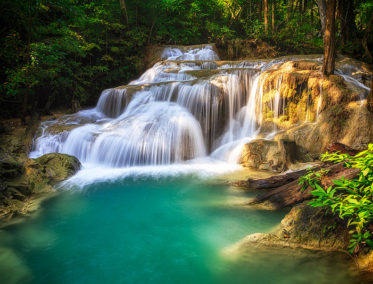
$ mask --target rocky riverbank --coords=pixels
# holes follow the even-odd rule
[[[346,221],[332,214],[324,208],[320,207],[315,208],[308,205],[308,200],[314,197],[309,193],[312,189],[309,187],[302,192],[299,182],[299,178],[305,174],[307,170],[300,170],[273,176],[268,178],[258,179],[249,179],[231,183],[247,190],[258,190],[262,192],[249,204],[256,206],[261,205],[261,208],[266,208],[269,210],[276,210],[288,207],[293,207],[290,211],[284,218],[279,226],[274,229],[271,233],[257,233],[248,236],[231,248],[236,253],[242,253],[251,248],[300,248],[312,250],[332,251],[345,253],[348,254],[347,250],[350,238]],[[320,163],[312,168],[317,169],[323,168],[328,170],[327,174],[321,179],[322,187],[327,188],[331,185],[333,180],[343,177],[350,179],[358,176],[359,170],[354,168],[346,168],[343,163],[336,164]],[[367,247],[360,247],[359,251],[352,257],[354,269],[363,274],[363,283],[370,283],[373,279],[373,252]],[[358,151],[340,143],[335,143],[326,148],[330,152],[337,151],[341,153],[347,153],[354,156]]]

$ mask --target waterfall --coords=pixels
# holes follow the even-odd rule
[[[268,75],[265,71],[275,68],[290,58],[275,59],[271,61],[265,60],[230,62],[221,61],[211,45],[206,45],[201,47],[166,48],[162,55],[163,60],[157,63],[128,85],[104,90],[101,95],[95,108],[64,116],[54,121],[46,121],[41,124],[40,136],[35,139],[30,157],[35,157],[52,152],[64,153],[76,156],[82,163],[104,165],[110,167],[123,167],[172,164],[190,160],[203,159],[237,163],[244,144],[257,136],[263,123],[263,103],[264,87]],[[282,75],[274,87],[274,96],[270,102],[270,108],[275,120],[285,112],[286,97],[281,96]],[[272,136],[276,133],[277,129],[274,125]],[[317,116],[319,112],[321,100],[320,95]]]
[[[101,95],[98,102],[96,107],[97,111],[101,112],[107,116],[110,117],[117,117],[122,113],[124,109],[128,104],[130,100],[130,96],[127,93],[127,89],[123,88],[124,89],[114,89],[116,88],[112,89],[104,90]]]

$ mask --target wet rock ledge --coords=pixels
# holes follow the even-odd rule
[[[25,145],[25,128],[18,126],[2,127],[0,137],[0,225],[13,217],[26,215],[31,211],[35,210],[33,205],[34,201],[45,196],[54,191],[53,186],[73,175],[80,169],[81,165],[77,158],[64,154],[59,154],[55,153],[47,154],[36,159],[31,159],[27,157],[27,153],[28,145]]]

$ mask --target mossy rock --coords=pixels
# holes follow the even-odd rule
[[[325,208],[317,207],[311,207],[306,202],[293,207],[289,213],[284,218],[281,222],[281,226],[276,233],[279,237],[286,235],[290,242],[297,243],[317,248],[328,248],[346,250],[349,243],[349,235],[347,227],[344,221],[326,212]]]
[[[30,186],[33,192],[49,191],[55,184],[64,180],[68,178],[74,174],[80,169],[81,165],[78,159],[72,156],[65,154],[54,153],[50,153],[42,156],[34,160],[30,159],[26,164],[26,175],[29,181]]]
[[[5,153],[6,152],[0,152],[0,178],[7,179],[15,178],[23,174],[24,170],[23,164],[14,158],[10,155]]]
[[[218,69],[214,69],[210,70],[206,69],[207,70],[188,70],[183,72],[185,73],[198,78],[208,78],[214,75],[218,74],[222,72],[222,70]]]
[[[49,134],[55,135],[61,133],[65,131],[68,132],[76,128],[82,126],[79,124],[57,124],[57,123],[50,126],[49,126],[47,130]]]

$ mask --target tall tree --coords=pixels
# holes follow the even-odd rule
[[[367,99],[367,107],[369,111],[373,113],[373,79],[372,77],[371,83],[370,92]]]
[[[275,31],[275,7],[276,3],[275,0],[272,0],[272,33],[276,32]]]
[[[319,15],[321,26],[321,33],[323,36],[325,31],[326,25],[326,0],[317,0],[318,4]]]
[[[307,4],[308,4],[307,0],[304,0],[303,3],[302,12],[301,10],[301,15],[305,16],[304,17],[304,19],[306,19]],[[303,17],[301,18],[302,20],[303,18]]]
[[[264,19],[265,33],[267,36],[268,32],[268,0],[264,0]]]
[[[124,0],[119,0],[121,10],[122,14],[123,22],[126,26],[128,28],[129,26],[128,25],[129,23],[127,9],[126,4]]]
[[[365,58],[369,58],[371,62],[373,61],[373,57],[371,52],[369,49],[368,41],[368,37],[372,35],[373,23],[373,12],[371,12],[369,17],[367,20],[364,34],[361,42],[364,49],[364,53],[362,57]]]
[[[287,12],[286,18],[287,22],[291,19],[290,18],[293,8],[293,4],[294,0],[289,0]]]
[[[356,31],[355,17],[354,6],[354,1],[346,0],[338,0],[338,14],[337,12],[340,22],[340,26],[342,41],[341,40],[342,45],[344,45],[348,42],[355,33]]]
[[[327,0],[326,17],[326,24],[324,36],[324,57],[322,71],[323,75],[329,75],[334,73],[336,52],[335,47],[335,18],[336,4],[336,0]]]

